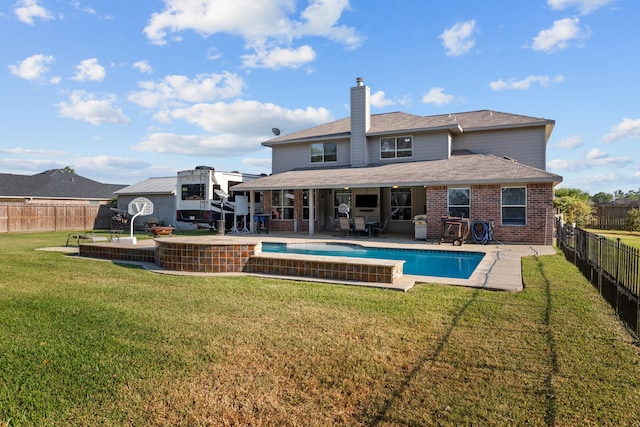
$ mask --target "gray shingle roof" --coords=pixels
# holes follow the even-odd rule
[[[349,167],[293,170],[273,175],[237,185],[234,190],[255,190],[259,191],[283,189],[329,188],[341,188],[347,186],[353,188],[402,186],[492,184],[557,183],[562,182],[562,177],[536,168],[492,155],[468,154],[455,156],[450,159],[370,165],[366,167]]]
[[[493,111],[489,110],[478,110],[480,111],[465,112],[432,116],[419,116],[401,112],[387,113],[370,115],[371,125],[366,135],[374,135],[407,131],[416,132],[421,131],[425,132],[443,130],[448,130],[455,133],[472,131],[530,126],[553,126],[555,121],[547,119]],[[328,123],[271,139],[261,144],[265,146],[270,146],[293,142],[308,141],[316,139],[327,139],[348,138],[350,134],[350,118],[347,117]]]
[[[46,198],[85,199],[101,200],[112,199],[115,191],[124,187],[126,185],[112,184],[105,184],[85,178],[74,173],[67,172],[62,169],[54,169],[33,175],[0,174],[0,197],[23,197]]]
[[[155,177],[149,178],[137,183],[121,189],[114,193],[118,195],[151,194],[163,194],[167,195],[176,194],[177,180],[177,176],[171,177]]]

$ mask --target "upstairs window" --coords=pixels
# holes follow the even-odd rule
[[[502,225],[526,225],[526,187],[504,187],[502,190]]]
[[[450,216],[458,217],[469,218],[470,212],[470,188],[448,188],[448,211]]]
[[[328,143],[317,143],[311,144],[310,151],[310,159],[311,163],[337,162],[337,143],[333,142]]]
[[[412,157],[412,136],[403,136],[401,137],[395,137],[381,138],[380,143],[380,155],[381,159],[388,159],[399,158]]]

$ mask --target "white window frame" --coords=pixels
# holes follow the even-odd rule
[[[379,155],[381,160],[400,159],[410,158],[413,157],[413,135],[403,135],[405,136],[388,137],[384,137],[380,138],[380,142],[379,149],[380,147]],[[398,148],[398,141],[404,138],[408,138],[411,144],[409,149]],[[393,149],[383,150],[383,141],[389,141],[393,140]],[[383,156],[383,153],[390,153],[394,155],[387,157]],[[410,153],[407,155],[398,155],[401,153]]]
[[[391,207],[391,221],[409,221],[413,219],[412,213],[413,193],[413,189],[410,187],[400,187],[398,188],[391,188],[390,194],[392,206]],[[393,195],[397,193],[399,195],[408,195],[408,204],[396,204],[399,200]]]
[[[309,153],[309,160],[310,164],[329,163],[333,163],[338,161],[338,156],[337,152],[338,146],[337,142],[321,142],[319,143],[314,143],[310,144]],[[335,147],[335,160],[327,160],[327,147],[330,143]],[[314,161],[314,145],[319,152],[320,150],[320,146],[322,146],[322,155],[321,160]]]
[[[271,220],[289,220],[294,219],[294,190],[271,190]]]
[[[501,189],[501,225],[506,226],[527,226],[527,190],[526,186],[503,186]],[[524,204],[515,204],[513,205],[504,203],[504,189],[524,189]],[[524,218],[523,222],[509,222],[505,223],[504,208],[522,208],[524,212]]]
[[[451,187],[447,189],[447,212],[451,213],[451,208],[466,208],[468,211],[466,218],[469,218],[470,213],[471,199],[471,191],[470,187]],[[466,190],[468,194],[468,204],[464,205],[451,205],[451,200],[450,191],[458,191],[460,190]]]

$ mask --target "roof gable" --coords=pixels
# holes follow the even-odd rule
[[[500,112],[489,110],[474,111],[432,116],[419,116],[401,112],[375,114],[371,115],[371,126],[366,135],[372,135],[387,134],[403,132],[425,132],[448,131],[456,133],[505,128],[514,128],[530,126],[538,126],[553,127],[555,121],[547,119]],[[350,119],[347,117],[318,126],[284,135],[266,141],[261,144],[269,147],[277,145],[318,140],[349,138],[351,134],[350,125]],[[549,128],[546,134],[550,134]]]
[[[52,198],[85,199],[109,199],[114,196],[114,192],[125,186],[117,184],[104,184],[61,169],[53,169],[29,176],[24,175],[0,174],[0,196],[17,197]]]

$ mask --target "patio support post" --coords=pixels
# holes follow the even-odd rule
[[[312,188],[310,188],[308,193],[309,201],[309,236],[313,236],[315,233],[315,199],[314,194],[315,196],[315,190]]]
[[[249,221],[250,227],[249,229],[250,233],[255,233],[256,229],[255,218],[256,211],[255,213],[255,192],[254,190],[250,190],[249,195],[249,216],[250,220]]]

